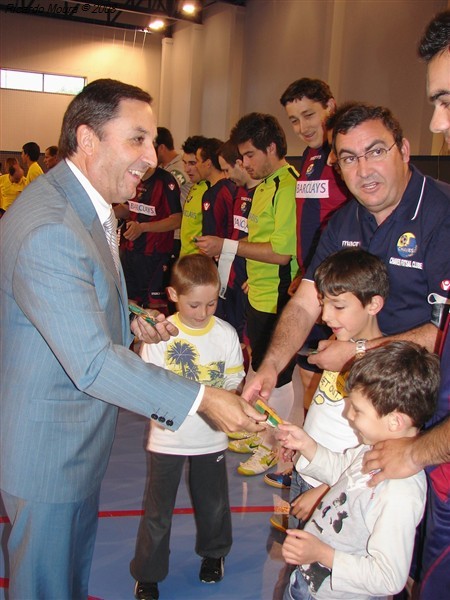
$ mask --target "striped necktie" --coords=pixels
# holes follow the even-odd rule
[[[120,262],[118,246],[117,229],[117,220],[114,213],[112,208],[110,214],[108,218],[103,224],[103,226],[106,236],[111,252],[113,258],[117,273],[121,272],[120,271]]]

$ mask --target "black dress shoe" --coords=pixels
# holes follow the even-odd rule
[[[135,585],[134,595],[137,600],[159,600],[159,595],[158,584],[155,582],[141,582],[137,581]]]

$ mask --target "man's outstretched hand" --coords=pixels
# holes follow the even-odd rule
[[[197,412],[218,429],[227,432],[247,431],[252,432],[258,432],[264,430],[266,417],[257,411],[244,399],[229,391],[222,389],[206,387],[203,398]]]

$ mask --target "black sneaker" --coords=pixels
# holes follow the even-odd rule
[[[158,584],[155,582],[141,582],[137,581],[135,585],[134,593],[134,597],[138,600],[159,600],[159,595]]]
[[[224,557],[217,558],[205,557],[202,560],[201,566],[199,574],[200,581],[204,583],[216,583],[221,581],[224,575]]]

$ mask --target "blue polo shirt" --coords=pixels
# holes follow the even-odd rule
[[[378,318],[380,328],[385,335],[403,332],[431,321],[431,306],[427,300],[429,293],[436,293],[442,296],[448,296],[450,275],[450,186],[423,175],[415,167],[411,166],[412,175],[399,205],[382,224],[378,225],[373,215],[354,199],[337,211],[322,234],[318,247],[304,279],[312,280],[315,269],[329,255],[346,247],[358,246],[379,257],[387,265],[390,281],[390,294]]]

